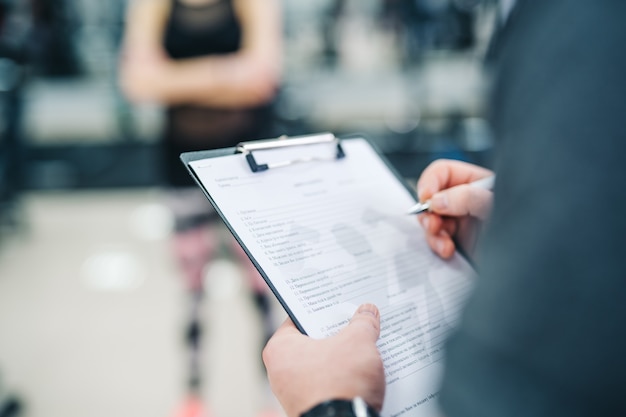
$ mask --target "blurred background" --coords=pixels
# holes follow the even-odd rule
[[[119,88],[119,59],[127,6],[125,0],[0,0],[0,416],[173,416],[189,409],[190,382],[197,372],[204,383],[193,385],[193,396],[203,400],[205,416],[254,416],[277,407],[265,380],[260,356],[268,321],[278,325],[284,316],[272,297],[260,311],[236,257],[221,250],[204,269],[206,302],[195,304],[181,281],[171,242],[174,217],[167,203],[159,149],[166,113],[163,105],[130,103]],[[485,120],[485,55],[499,15],[496,0],[282,0],[283,46],[283,75],[268,118],[274,135],[295,135],[329,131],[337,134],[362,133],[372,140],[410,183],[430,161],[444,156],[490,166],[493,141]],[[198,329],[189,325],[190,317],[202,319],[202,344],[198,344]]]

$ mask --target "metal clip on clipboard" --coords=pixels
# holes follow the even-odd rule
[[[339,138],[331,133],[320,134],[294,137],[282,136],[276,139],[242,142],[237,145],[236,151],[245,155],[247,161],[252,171],[256,173],[270,169],[284,167],[298,163],[317,161],[324,161],[340,159],[346,156],[341,146]],[[314,145],[318,144],[335,144],[336,148],[335,157],[327,158],[313,156],[311,157],[305,157],[278,162],[259,164],[254,157],[253,152],[299,146]]]

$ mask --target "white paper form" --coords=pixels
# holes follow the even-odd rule
[[[433,254],[415,217],[404,213],[416,201],[365,140],[351,139],[342,142],[346,158],[325,162],[305,163],[253,174],[242,154],[193,161],[190,165],[232,229],[255,260],[290,312],[309,336],[319,339],[334,334],[346,325],[358,306],[365,302],[377,304],[381,314],[381,334],[378,345],[385,367],[387,388],[382,417],[404,416],[417,417],[437,415],[436,399],[441,371],[444,338],[457,319],[460,308],[471,286],[473,270],[459,254],[447,262]],[[283,160],[297,157],[303,150],[286,148],[266,155]]]

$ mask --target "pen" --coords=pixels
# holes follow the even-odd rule
[[[495,175],[492,175],[469,183],[470,186],[491,190],[493,188],[495,181]],[[430,210],[431,202],[432,201],[428,200],[424,202],[419,202],[410,208],[406,213],[410,215],[417,214]]]

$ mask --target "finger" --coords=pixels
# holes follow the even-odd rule
[[[418,196],[420,201],[426,201],[436,193],[440,191],[457,185],[464,184],[492,175],[490,170],[475,165],[460,161],[441,159],[432,163],[423,171],[417,184]]]
[[[458,227],[458,223],[456,218],[448,217],[443,217],[439,215],[433,214],[421,214],[419,217],[420,224],[421,224],[427,234],[434,235],[438,235],[442,230],[446,231],[448,235],[453,236],[457,233]]]
[[[457,218],[453,218],[447,217],[449,218],[442,218],[442,224],[440,230],[444,230],[449,236],[454,236],[456,235],[458,230],[459,230]]]
[[[464,184],[450,188],[444,191],[436,193],[431,199],[431,210],[436,213],[448,216],[465,216],[467,215],[478,218],[483,219],[487,218],[491,209],[493,195],[491,191],[481,188],[472,186],[468,184]]]
[[[353,316],[348,326],[339,333],[348,334],[352,334],[357,333],[368,341],[374,343],[377,341],[380,334],[380,314],[378,308],[372,304],[362,304],[357,310]]]
[[[453,241],[450,237],[446,232],[442,231],[439,235],[427,235],[427,242],[433,251],[439,256],[444,259],[450,258],[454,253],[455,249],[455,245]]]
[[[435,235],[439,233],[442,227],[443,220],[439,215],[431,213],[423,213],[418,217],[421,224],[427,234]]]

